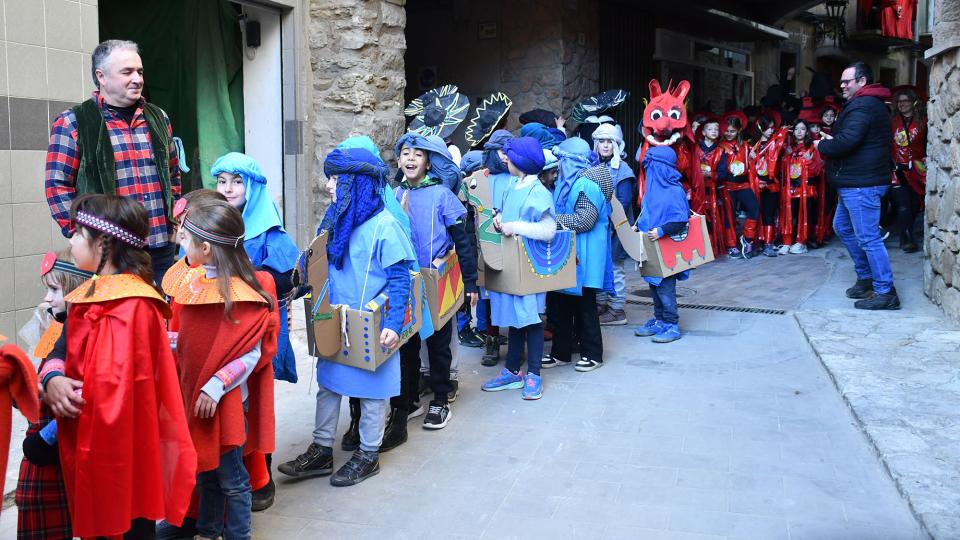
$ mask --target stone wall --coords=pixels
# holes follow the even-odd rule
[[[599,92],[599,9],[598,0],[566,0],[562,24],[563,62],[562,78],[563,86],[562,116],[567,117],[577,102]]]
[[[940,52],[933,59],[930,74],[930,99],[928,105],[928,166],[926,204],[925,241],[926,264],[924,270],[924,290],[932,301],[941,306],[947,315],[956,320],[960,320],[960,269],[957,265],[958,252],[960,252],[960,38],[960,0],[943,0],[938,3],[937,25],[934,30],[934,53]]]
[[[314,230],[328,201],[322,169],[323,157],[338,143],[349,135],[363,134],[371,136],[388,161],[393,159],[392,146],[404,129],[403,105],[405,81],[404,66],[406,16],[402,0],[310,0],[307,27],[308,50],[312,79],[312,106],[310,112],[310,136],[307,148],[313,162],[311,177],[306,180],[311,184],[312,211],[300,219]]]
[[[517,119],[520,113],[536,108],[560,111],[562,106],[563,69],[564,45],[561,40],[562,10],[557,9],[557,2],[549,0],[538,0],[531,2],[517,3],[502,20],[504,33],[502,42],[500,80],[502,91],[510,97],[513,103],[507,129],[514,129],[520,125]]]

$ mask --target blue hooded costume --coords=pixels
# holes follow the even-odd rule
[[[249,156],[238,152],[231,152],[217,159],[210,170],[214,177],[224,172],[240,176],[244,182],[246,200],[242,209],[245,231],[244,247],[254,267],[278,274],[285,274],[288,285],[290,274],[297,263],[300,251],[284,230],[278,208],[271,198],[267,188],[267,181],[255,160]],[[280,325],[276,356],[273,361],[275,379],[297,383],[296,362],[290,341],[287,317],[288,306],[284,299],[290,288],[280,286],[284,280],[276,277]]]
[[[641,205],[641,213],[636,225],[639,231],[646,232],[659,227],[662,236],[664,226],[671,223],[686,223],[689,219],[689,203],[684,189],[680,183],[681,176],[676,167],[676,152],[668,146],[653,146],[647,150],[642,163],[645,173],[645,193]],[[645,281],[656,286],[660,284],[663,278],[655,277],[644,277]],[[678,280],[688,279],[690,270],[675,275]]]
[[[609,258],[610,235],[608,226],[610,207],[597,183],[582,175],[583,170],[595,164],[590,147],[583,139],[575,137],[566,140],[556,147],[553,152],[559,160],[559,172],[555,185],[553,197],[557,214],[575,214],[575,204],[581,193],[585,195],[591,204],[597,209],[598,215],[597,221],[589,231],[578,232],[576,236],[577,248],[577,286],[559,292],[580,296],[584,287],[599,289],[604,287],[605,275]]]
[[[329,260],[330,300],[332,304],[343,304],[357,310],[386,290],[392,306],[406,306],[409,290],[409,268],[415,257],[412,246],[401,224],[385,206],[382,196],[383,186],[389,170],[383,162],[361,144],[353,148],[335,148],[324,160],[324,174],[329,177],[337,175],[336,200],[327,210],[322,227],[331,233],[327,248]],[[373,372],[319,358],[317,365],[317,379],[319,384],[338,394],[359,398],[386,399],[400,392],[400,369],[399,352],[395,352]],[[399,332],[403,322],[403,309],[390,308],[383,326]]]
[[[397,220],[403,229],[408,240],[412,237],[409,218],[402,208],[392,187],[385,181],[380,180],[380,197],[383,205]],[[336,147],[342,150],[357,149],[364,149],[374,157],[373,163],[381,167],[386,167],[374,142],[367,136],[351,136]],[[422,302],[423,315],[421,328],[419,334],[423,340],[429,337],[435,332],[432,323],[432,319],[429,315],[429,307],[426,302]],[[329,225],[325,227],[327,220],[333,220],[333,214],[328,211],[317,233],[325,228],[330,229]],[[412,261],[409,265],[411,271],[419,271],[419,264]],[[425,291],[422,289],[422,297],[425,297]]]

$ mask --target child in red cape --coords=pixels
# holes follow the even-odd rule
[[[23,444],[24,456],[21,462],[15,497],[18,513],[17,537],[23,539],[73,538],[68,504],[60,465],[55,418],[49,407],[41,405],[39,422],[29,424]],[[39,372],[45,374],[56,370],[62,372],[66,355],[66,341],[63,337],[67,307],[64,297],[88,280],[94,274],[77,268],[74,264],[69,249],[55,253],[49,251],[42,261],[40,271],[41,281],[47,290],[44,300],[53,319],[34,348],[32,357],[40,359]]]
[[[60,455],[74,535],[84,537],[125,535],[129,538],[152,537],[156,520],[163,518],[178,525],[183,518],[195,483],[196,455],[189,437],[173,356],[169,347],[163,318],[169,315],[169,308],[152,284],[151,260],[144,248],[148,229],[146,209],[134,199],[107,195],[88,195],[77,198],[71,205],[71,221],[75,231],[69,243],[77,267],[97,274],[64,299],[68,303],[67,356],[63,374],[47,374],[44,399],[57,417]]]
[[[274,423],[272,359],[276,352],[279,321],[272,278],[267,273],[255,273],[243,247],[244,223],[239,211],[227,203],[210,199],[192,205],[181,218],[182,245],[191,264],[202,265],[203,272],[191,272],[173,296],[179,306],[180,327],[176,347],[181,374],[180,379],[190,430],[198,456],[198,488],[200,499],[197,527],[198,538],[216,538],[247,539],[251,537],[251,491],[249,475],[243,465],[243,454],[253,452],[271,453],[274,446]]]

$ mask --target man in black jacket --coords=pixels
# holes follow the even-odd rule
[[[893,275],[888,255],[880,235],[879,220],[881,199],[890,187],[892,171],[890,147],[890,117],[884,102],[891,96],[889,90],[879,84],[874,84],[872,71],[864,62],[856,62],[843,71],[840,84],[846,103],[834,126],[832,136],[824,134],[824,138],[815,143],[826,162],[827,178],[840,194],[834,221],[834,229],[850,254],[857,274],[857,283],[845,291],[848,297],[858,299],[853,306],[859,309],[900,309],[900,302],[893,284]]]

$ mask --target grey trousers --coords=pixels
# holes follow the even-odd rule
[[[360,449],[369,452],[375,452],[379,450],[384,433],[388,403],[389,399],[377,399],[361,398],[361,416],[359,424],[360,444]],[[322,446],[333,448],[334,445],[340,411],[342,396],[329,390],[321,385],[318,390],[315,417],[314,442]]]

